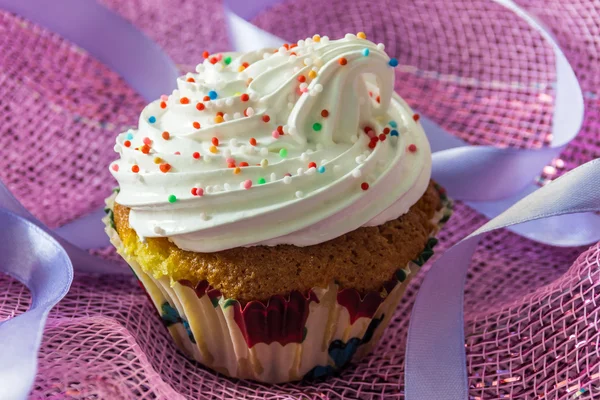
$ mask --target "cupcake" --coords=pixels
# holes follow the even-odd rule
[[[383,44],[375,45],[361,33],[336,40],[315,36],[276,49],[208,55],[195,71],[177,79],[178,89],[148,105],[141,113],[138,128],[118,135],[115,148],[120,158],[109,166],[120,187],[107,200],[106,228],[111,241],[139,279],[179,348],[185,355],[227,376],[273,383],[328,376],[368,353],[382,335],[411,277],[433,253],[436,233],[450,215],[450,201],[430,179],[432,154],[418,117],[393,90],[396,60],[385,55]]]

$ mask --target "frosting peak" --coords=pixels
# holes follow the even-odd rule
[[[316,36],[291,45],[242,54],[226,53],[209,56],[191,72],[177,80],[178,89],[147,106],[141,113],[138,129],[119,134],[115,148],[121,158],[110,167],[121,188],[116,202],[131,208],[130,223],[140,237],[167,236],[182,249],[205,252],[256,244],[271,245],[285,243],[303,246],[323,242],[365,225],[378,225],[407,212],[427,188],[431,167],[431,157],[428,143],[411,110],[393,91],[395,59],[390,59],[380,46],[352,34],[342,39],[333,41]]]

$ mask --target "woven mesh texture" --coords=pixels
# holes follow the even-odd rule
[[[364,30],[373,41],[386,43],[388,52],[400,60],[395,88],[411,105],[469,143],[528,148],[548,145],[553,101],[553,53],[538,34],[501,7],[484,0],[387,0],[318,2],[302,0],[281,4],[256,18],[257,25],[292,40],[318,33],[335,37]],[[176,399],[403,398],[404,349],[409,313],[422,278],[421,272],[412,282],[379,346],[367,359],[343,372],[341,376],[317,384],[300,383],[271,386],[223,378],[180,355],[142,290],[132,278],[77,275],[70,293],[50,314],[41,349],[39,371],[31,397],[59,399]],[[560,249],[533,243],[504,230],[488,235],[481,243],[470,268],[466,294],[466,347],[471,397],[485,399],[591,399],[600,397],[600,363],[598,321],[600,247]],[[29,210],[50,226],[58,226],[99,206],[115,184],[107,170],[116,133],[135,123],[144,103],[115,73],[56,35],[9,14],[0,11],[0,177]],[[583,131],[545,171],[540,181],[551,179],[580,164],[600,156],[600,114],[598,104],[600,38],[600,3],[594,0],[529,0],[520,2],[555,32],[582,83],[587,110]],[[109,7],[124,16],[164,47],[184,71],[199,61],[202,50],[216,51],[228,49],[221,4],[206,0],[102,0]],[[481,215],[459,202],[451,221],[441,233],[438,254],[486,221]],[[0,274],[0,321],[25,311],[30,301],[27,288]],[[95,254],[116,260],[112,249],[98,249]]]

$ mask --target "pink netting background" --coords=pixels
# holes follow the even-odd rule
[[[386,43],[386,50],[400,60],[396,89],[409,103],[470,143],[530,148],[548,145],[553,101],[553,54],[540,36],[503,8],[485,0],[389,0],[316,2],[303,0],[284,3],[262,14],[255,23],[293,41],[317,33],[333,37],[364,30],[373,41]],[[264,399],[303,398],[403,398],[403,360],[408,317],[423,274],[414,279],[379,347],[365,360],[339,376],[317,384],[304,383],[270,386],[224,378],[184,358],[176,349],[153,308],[132,277],[77,276],[67,297],[51,312],[41,348],[39,371],[31,397],[54,399],[171,399],[222,398]],[[0,177],[27,208],[48,225],[56,227],[99,206],[115,184],[107,170],[116,133],[135,123],[145,102],[114,73],[56,35],[5,12],[0,12]],[[590,399],[600,397],[600,335],[598,331],[600,245],[585,249],[561,249],[537,244],[505,231],[489,235],[482,243],[471,265],[466,296],[466,345],[471,398]],[[557,36],[582,83],[587,109],[584,128],[563,154],[545,169],[540,181],[551,179],[580,164],[600,156],[600,129],[597,88],[600,84],[600,2],[596,0],[522,0],[518,2],[537,15]],[[221,3],[204,0],[102,0],[107,6],[124,16],[158,42],[185,70],[199,62],[202,50],[216,51],[228,49]],[[486,221],[480,214],[459,203],[452,219],[442,233],[438,254]],[[27,310],[30,295],[20,283],[0,275],[0,320]],[[117,259],[110,248],[96,251],[104,257]]]

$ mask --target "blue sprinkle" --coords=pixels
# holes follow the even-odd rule
[[[397,126],[397,125],[396,121],[390,121],[389,124],[391,127],[396,128]]]
[[[217,92],[213,90],[212,90],[208,92],[208,96],[209,96],[211,100],[213,100],[217,98]]]
[[[324,166],[320,166],[318,169],[319,174],[320,173],[324,173],[325,172],[325,168]]]
[[[392,130],[390,134],[392,136],[399,136],[399,134],[397,130]]]
[[[150,124],[151,123],[152,124],[156,122],[156,117],[154,116],[150,116],[148,120]]]
[[[370,52],[371,51],[367,48],[365,48],[362,52],[363,56],[368,56]]]
[[[128,133],[126,136],[127,141],[128,140],[132,140],[133,139],[133,135],[132,133]]]
[[[389,62],[389,65],[393,67],[396,67],[398,64],[398,60],[395,58],[391,58]]]

